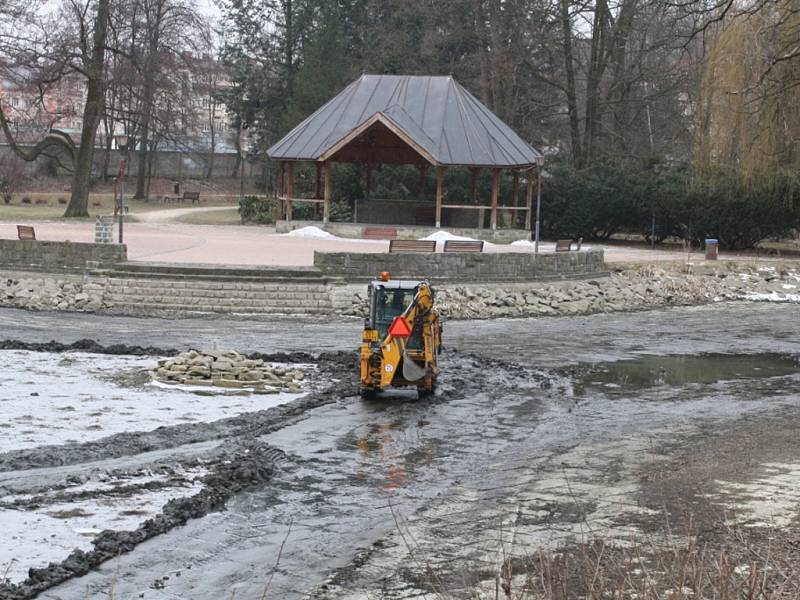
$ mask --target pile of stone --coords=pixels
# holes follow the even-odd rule
[[[436,284],[437,308],[445,318],[456,319],[551,316],[563,316],[650,309],[666,306],[683,306],[735,300],[800,302],[800,274],[795,270],[769,266],[757,268],[730,263],[713,267],[678,266],[665,268],[648,265],[614,272],[607,277],[574,281],[460,285]],[[354,292],[350,306],[343,310],[346,314],[365,316],[367,312],[367,296],[365,288]]]
[[[173,358],[160,360],[157,367],[152,373],[156,380],[166,383],[193,385],[216,386],[228,388],[251,388],[264,393],[276,393],[280,391],[301,392],[301,383],[305,377],[303,371],[270,364],[258,359],[248,359],[233,351],[202,351],[190,350]]]
[[[0,280],[0,306],[8,306],[33,310],[66,310],[96,312],[109,307],[104,301],[104,286],[97,283],[80,283],[50,278],[29,278],[15,279],[5,278]]]

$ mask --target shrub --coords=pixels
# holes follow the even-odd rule
[[[275,203],[273,199],[251,195],[242,197],[239,202],[239,214],[243,223],[249,222],[254,223],[269,224],[275,222]]]
[[[348,202],[342,200],[332,201],[330,208],[330,221],[335,222],[348,222],[352,221],[353,217],[352,209]]]
[[[30,197],[29,197],[26,196],[21,199],[21,204],[31,204],[31,202],[32,202]]]
[[[648,190],[645,178],[637,173],[632,173],[619,166],[598,165],[584,170],[577,170],[569,166],[556,164],[543,182],[543,229],[549,237],[581,237],[597,240],[605,240],[622,231],[637,230],[642,218],[640,206]]]
[[[10,204],[15,191],[17,191],[26,178],[23,168],[19,160],[14,157],[2,157],[0,160],[0,196],[6,205]]]
[[[786,237],[794,234],[800,227],[800,182],[796,174],[773,171],[757,173],[745,180],[737,173],[724,172],[704,173],[696,178],[689,188],[684,202],[683,217],[683,237],[698,242],[710,237],[719,239],[721,247],[731,249],[751,248],[765,239]]]
[[[293,203],[292,210],[292,218],[296,220],[312,220],[316,219],[316,205],[305,203]]]
[[[58,203],[58,204],[62,205],[67,204],[67,202],[66,198],[60,197],[57,199]]]
[[[746,180],[737,172],[721,171],[696,173],[692,175],[686,167],[655,167],[646,169],[630,165],[598,165],[581,170],[557,163],[552,166],[543,182],[542,230],[544,236],[554,238],[566,237],[605,240],[618,233],[640,234],[649,241],[655,216],[655,242],[674,236],[699,245],[706,238],[717,238],[724,249],[742,249],[752,247],[764,239],[789,236],[800,228],[800,182],[796,175],[774,171],[760,173]]]

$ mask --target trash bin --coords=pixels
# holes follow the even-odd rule
[[[705,260],[717,260],[719,251],[719,241],[716,239],[705,239]]]

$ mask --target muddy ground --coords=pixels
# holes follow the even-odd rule
[[[13,584],[0,589],[0,598],[137,598],[276,598],[366,598],[469,597],[481,591],[493,598],[499,565],[523,565],[540,550],[572,549],[599,538],[622,547],[644,538],[651,546],[689,537],[720,547],[746,538],[757,545],[769,539],[791,565],[800,536],[800,438],[795,435],[800,418],[800,307],[741,303],[630,314],[446,323],[442,383],[434,398],[422,402],[403,392],[368,403],[358,398],[350,374],[360,321],[256,323],[223,319],[172,321],[0,310],[4,343],[0,362],[14,352],[31,351],[31,365],[55,352],[130,352],[159,355],[192,347],[234,348],[245,353],[327,353],[319,358],[309,394],[262,411],[253,405],[236,415],[123,432],[72,443],[10,449],[0,455],[0,508],[10,522],[59,523],[58,541],[111,511],[103,534],[86,527],[83,551],[61,550],[60,564],[36,571],[36,550],[53,543],[44,536],[24,539],[29,564],[8,566]],[[8,390],[33,383],[24,368],[0,395],[0,404],[20,400]],[[141,392],[140,380],[115,379],[119,400]],[[77,347],[33,346],[53,339],[64,345],[89,338]],[[283,354],[273,359],[310,361],[309,354]]]

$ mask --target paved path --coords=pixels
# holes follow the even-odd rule
[[[198,225],[174,222],[177,217],[195,212],[227,210],[231,207],[200,207],[161,210],[137,214],[137,218],[144,222],[124,224],[124,239],[128,247],[128,257],[132,260],[151,260],[182,263],[202,263],[256,265],[309,266],[313,264],[313,251],[340,252],[386,252],[389,244],[385,241],[338,239],[331,240],[276,234],[274,227],[245,225]],[[584,244],[584,249],[603,248],[608,263],[702,260],[702,252],[687,253],[634,246],[627,247]],[[37,239],[83,242],[94,242],[94,224],[90,222],[41,221],[34,223]],[[532,244],[520,246],[488,244],[486,252],[532,252]],[[0,238],[17,239],[16,222],[0,222]],[[754,256],[735,253],[723,253],[720,259],[753,260]],[[554,243],[544,241],[540,246],[540,252],[554,252]]]
[[[138,222],[143,223],[159,223],[176,222],[182,217],[191,214],[209,212],[226,211],[237,208],[232,204],[231,206],[197,207],[183,208],[138,212],[134,215]]]

